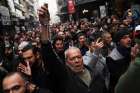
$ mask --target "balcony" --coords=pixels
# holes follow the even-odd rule
[[[24,12],[25,12],[24,6],[21,4],[17,4],[19,3],[14,2],[15,8],[16,8]]]

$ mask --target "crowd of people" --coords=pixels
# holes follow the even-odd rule
[[[21,32],[17,32],[12,38],[9,34],[1,35],[0,36],[0,93],[133,93],[138,93],[140,82],[139,76],[140,68],[140,30],[140,16],[133,16],[131,9],[125,12],[122,18],[117,17],[117,15],[113,15],[109,17],[99,18],[98,17],[93,20],[81,19],[77,21],[74,21],[49,25],[49,13],[46,4],[38,10],[40,25],[33,31]]]

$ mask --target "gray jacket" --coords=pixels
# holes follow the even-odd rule
[[[108,70],[107,67],[106,62],[106,58],[101,55],[97,49],[94,53],[92,53],[89,51],[87,51],[85,55],[83,57],[84,64],[91,68],[93,71],[94,69],[98,70],[98,72],[102,75],[105,80],[106,87],[108,88],[109,83],[109,79],[110,75]]]

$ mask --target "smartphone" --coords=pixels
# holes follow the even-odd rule
[[[50,17],[50,12],[49,14],[48,4],[46,3],[44,5],[47,9],[47,13],[49,19]]]
[[[48,3],[44,3],[45,7],[48,8]]]

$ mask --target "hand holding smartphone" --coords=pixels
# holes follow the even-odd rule
[[[48,8],[48,4],[46,3],[38,9],[39,20],[41,25],[48,25],[48,24],[50,20],[50,14]]]

